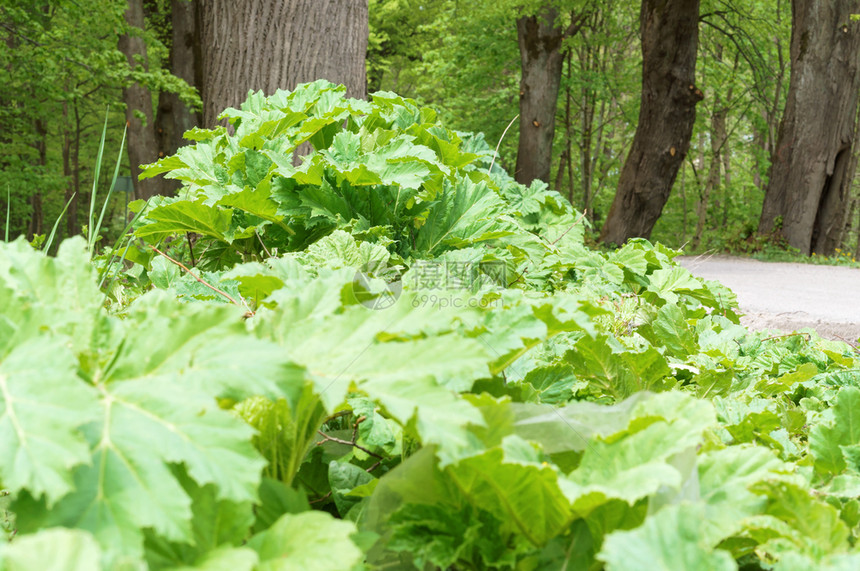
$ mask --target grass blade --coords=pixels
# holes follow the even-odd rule
[[[11,189],[7,184],[7,210],[6,214],[5,235],[5,242],[9,243],[10,227],[10,221],[11,199]]]
[[[67,202],[61,213],[57,219],[54,224],[51,232],[48,239],[43,247],[43,251],[49,252],[50,248],[52,244],[58,227],[60,222],[66,213],[69,206],[74,199],[77,193],[73,193],[69,200]]]
[[[139,212],[129,221],[112,248],[112,254],[106,265],[104,267],[102,275],[100,276],[99,287],[100,289],[103,285],[109,271],[111,265],[116,257],[117,248],[126,237],[129,230],[137,219],[142,216],[150,204],[147,201],[143,206]],[[129,239],[129,245],[127,245],[122,255],[121,262],[124,261],[127,251],[131,242]],[[116,274],[114,276],[109,284],[108,289],[116,278]]]
[[[90,229],[90,233],[93,238],[90,248],[90,254],[92,257],[92,250],[97,239],[102,225],[107,206],[114,190],[121,164],[123,155],[124,145],[127,133],[128,124],[127,122],[124,130],[112,180],[101,210],[98,221],[95,226],[96,227]]]
[[[498,155],[498,151],[503,140],[506,134],[515,121],[520,117],[518,113],[510,122],[502,134],[495,149],[494,154],[489,167],[487,171],[487,175],[491,173],[495,160]]]
[[[87,235],[88,247],[91,256],[95,240],[93,229],[94,215],[94,206],[97,193],[97,189],[99,180],[107,128],[108,120],[109,106],[106,111],[106,115],[96,160],[93,184],[91,195],[89,214],[88,218]]]

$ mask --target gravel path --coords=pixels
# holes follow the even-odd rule
[[[856,345],[860,332],[860,269],[843,267],[761,261],[727,256],[683,256],[675,259],[698,277],[720,281],[736,293],[740,308],[745,315],[741,322],[752,329],[790,331],[812,326],[822,337],[846,341]]]

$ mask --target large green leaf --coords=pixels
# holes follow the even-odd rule
[[[466,179],[455,187],[447,188],[431,206],[425,221],[415,238],[415,250],[430,255],[437,255],[448,245],[459,248],[507,236],[517,231],[516,225],[502,217],[504,203],[486,184],[480,183],[476,184]]]
[[[162,159],[156,163],[146,166],[143,170],[141,177],[143,179],[163,174],[168,178],[176,179],[201,186],[220,182],[217,170],[218,163],[215,159],[216,147],[211,141],[201,142],[193,146],[180,147],[175,156]]]
[[[0,544],[0,571],[32,571],[36,570],[53,571],[99,571],[103,568],[100,548],[91,534],[81,530],[51,529],[34,534],[18,537],[12,544]]]
[[[507,460],[502,449],[493,449],[484,454],[465,459],[447,468],[446,472],[465,496],[475,505],[491,511],[499,520],[509,522],[525,537],[536,546],[541,546],[561,531],[571,518],[570,506],[559,488],[556,471],[548,466]]]
[[[834,554],[847,551],[848,547],[849,530],[845,522],[840,519],[839,512],[835,507],[815,497],[811,491],[801,484],[784,481],[762,481],[752,485],[751,490],[767,498],[768,502],[763,514],[750,517],[744,521],[745,528],[744,533],[760,543],[759,550],[777,558],[784,552],[795,552],[818,560],[829,554]]]
[[[180,463],[197,485],[213,485],[217,499],[243,503],[255,500],[263,462],[251,444],[252,428],[217,406],[215,396],[242,393],[241,387],[249,378],[237,364],[259,343],[252,338],[234,338],[235,344],[212,345],[199,335],[217,330],[227,315],[214,311],[204,320],[202,306],[195,310],[161,295],[141,299],[127,321],[114,323],[112,349],[100,361],[106,368],[93,370],[96,412],[81,429],[90,450],[87,463],[75,467],[74,488],[47,512],[35,498],[41,485],[28,486],[16,503],[19,529],[25,530],[58,525],[81,528],[93,533],[104,549],[118,555],[141,556],[144,528],[151,528],[155,535],[176,543],[193,541],[191,499],[170,469]],[[285,372],[283,357],[274,357],[270,346],[256,361],[265,368],[263,389],[283,395],[271,382]],[[75,430],[80,421],[56,408],[44,422],[47,427],[61,420],[74,420],[67,430]],[[71,443],[68,452],[56,455],[55,463],[71,463],[69,455],[76,450],[73,438],[57,433],[57,444]],[[68,397],[66,404],[88,410],[80,397],[67,389],[53,392],[59,398]],[[81,383],[73,376],[66,376],[67,383]],[[140,346],[148,347],[148,353],[141,357]],[[63,355],[62,350],[55,350],[53,360]]]
[[[244,547],[220,547],[206,553],[189,566],[172,567],[170,571],[252,571],[256,569],[259,561],[258,555],[251,549]]]
[[[697,353],[699,349],[695,333],[687,322],[684,309],[677,304],[669,303],[659,309],[656,316],[647,327],[639,327],[639,332],[655,346],[665,345],[668,353],[680,358],[685,358],[689,355]]]
[[[173,234],[196,233],[229,243],[233,240],[228,236],[232,218],[231,210],[209,206],[201,202],[178,201],[153,208],[147,212],[147,218],[153,222],[138,229],[135,233],[138,237],[146,238],[157,241]]]
[[[0,363],[0,453],[5,460],[0,465],[0,482],[12,492],[27,488],[35,496],[45,495],[49,505],[72,490],[72,472],[74,468],[89,461],[89,447],[80,432],[81,427],[99,416],[97,391],[76,377],[77,361],[64,340],[47,338],[42,340],[34,339],[17,346]]]
[[[276,222],[283,218],[277,214],[278,206],[276,202],[271,199],[269,190],[261,186],[257,188],[247,187],[239,192],[226,195],[217,203],[218,205],[237,209],[259,217],[265,220]]]
[[[179,470],[173,470],[184,490],[191,497],[193,514],[191,522],[193,541],[182,543],[171,542],[152,533],[147,534],[145,547],[147,562],[151,568],[177,567],[199,565],[202,560],[207,560],[207,564],[211,566],[213,562],[210,554],[220,549],[226,549],[239,546],[246,540],[249,534],[249,529],[254,521],[253,506],[250,501],[236,502],[217,499],[217,489],[212,485],[200,486]]]
[[[372,394],[375,385],[385,390],[392,384],[427,377],[440,386],[467,387],[477,378],[488,374],[488,349],[478,341],[456,334],[461,319],[468,320],[470,311],[459,312],[419,306],[414,295],[404,293],[391,308],[375,311],[362,306],[350,306],[338,315],[316,316],[301,311],[302,319],[293,312],[292,299],[304,293],[296,291],[279,298],[279,306],[268,321],[273,339],[289,349],[289,358],[307,368],[328,408],[332,408],[341,403],[348,387],[353,383]],[[345,285],[342,281],[332,280],[326,284],[339,290]]]
[[[441,569],[456,568],[467,565],[478,568],[504,568],[516,563],[516,554],[506,546],[507,536],[499,530],[502,524],[487,511],[467,505],[460,510],[452,509],[448,506],[417,504],[406,504],[392,516],[390,526],[392,533],[386,547],[394,552],[405,552],[417,568],[425,568],[429,563]]]
[[[564,478],[562,488],[573,503],[574,509],[584,517],[593,509],[611,498],[621,499],[629,503],[655,493],[663,487],[678,489],[689,475],[671,462],[678,455],[694,448],[701,443],[703,430],[714,423],[713,411],[708,404],[675,392],[670,392],[639,402],[634,409],[629,427],[620,433],[590,441],[577,468]]]
[[[6,351],[28,339],[43,336],[48,330],[65,336],[72,351],[83,351],[88,345],[97,326],[100,309],[104,300],[103,294],[98,290],[95,271],[90,263],[84,238],[78,237],[62,242],[54,259],[36,251],[21,238],[11,243],[0,243],[0,358]]]
[[[355,527],[350,523],[332,518],[329,514],[322,512],[307,512],[299,514],[282,516],[273,526],[250,540],[248,545],[258,553],[260,562],[256,569],[260,571],[340,571],[351,568],[361,558],[361,552],[348,536],[355,532]]]
[[[636,352],[619,345],[615,340],[606,336],[584,337],[578,341],[574,349],[565,354],[565,360],[573,366],[575,372],[580,378],[587,379],[599,389],[620,399],[628,397],[637,391],[662,388],[664,378],[669,375],[670,370],[664,357],[654,347],[648,347],[640,352]]]
[[[335,269],[346,267],[352,268],[370,274],[385,270],[391,255],[384,247],[366,242],[357,242],[353,236],[341,230],[336,231],[312,244],[303,254],[303,260],[310,265]]]
[[[739,568],[728,552],[716,549],[708,542],[704,531],[705,521],[704,514],[701,506],[682,504],[665,508],[647,519],[643,525],[635,530],[614,532],[607,536],[598,557],[607,564],[607,571],[639,571],[644,568],[681,571],[697,570],[708,571],[732,571]]]
[[[574,402],[561,407],[527,404],[515,404],[511,406],[515,421],[513,427],[514,432],[522,438],[539,443],[544,451],[551,454],[562,452],[582,452],[590,446],[591,439],[620,433],[627,428],[634,410],[643,401],[654,397],[651,393],[640,392],[621,402],[610,406],[587,402]]]
[[[860,445],[860,389],[853,387],[845,387],[839,393],[833,407],[834,420],[830,423],[817,423],[810,432],[810,450],[815,459],[815,465],[816,469],[826,473],[837,474],[847,467],[845,454],[848,447]],[[854,468],[860,472],[860,465]]]
[[[91,463],[78,468],[75,474],[75,490],[62,498],[42,520],[30,522],[26,517],[19,517],[19,527],[31,530],[33,525],[77,527],[92,532],[103,546],[121,553],[138,556],[142,554],[143,528],[151,527],[157,535],[176,542],[192,542],[191,515],[191,500],[171,473],[170,464],[184,463],[191,477],[200,484],[213,484],[218,488],[218,498],[238,502],[254,500],[263,463],[250,443],[251,429],[229,414],[218,409],[211,396],[180,386],[176,377],[164,377],[130,380],[102,387],[102,419],[86,428],[85,433],[93,449]],[[22,498],[14,509],[20,514],[37,513],[41,510]]]
[[[227,398],[239,399],[254,395],[274,397],[301,394],[307,375],[292,363],[274,344],[248,335],[242,322],[242,310],[223,304],[191,304],[178,302],[164,292],[153,292],[136,300],[127,313],[123,338],[116,341],[116,349],[109,364],[102,372],[108,382],[172,374],[182,375],[186,384],[194,385],[207,394]],[[146,347],[146,353],[141,355],[140,347]]]
[[[750,490],[753,485],[761,481],[788,480],[797,477],[789,473],[790,467],[776,458],[772,451],[761,447],[743,446],[735,446],[703,454],[698,460],[699,492],[704,503],[705,521],[702,530],[711,546],[743,530],[744,519],[763,512],[767,503],[766,499]]]
[[[698,290],[703,289],[703,284],[697,279],[686,269],[679,266],[658,269],[650,275],[650,283],[648,286],[648,290],[655,293],[669,304],[674,304],[678,302],[679,294],[688,293]]]

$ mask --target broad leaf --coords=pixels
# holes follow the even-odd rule
[[[147,212],[147,218],[154,221],[138,229],[135,233],[138,237],[146,238],[152,241],[157,241],[176,233],[183,234],[187,232],[196,233],[226,242],[232,242],[232,238],[228,237],[232,216],[231,211],[208,206],[201,202],[178,201],[171,204],[158,206]]]
[[[361,558],[361,551],[348,537],[355,532],[355,527],[350,523],[336,519],[324,512],[313,511],[294,515],[285,515],[268,529],[250,540],[248,545],[258,553],[260,562],[256,570],[261,571],[340,571],[351,568]]]
[[[682,504],[665,508],[647,519],[641,527],[631,531],[618,531],[607,536],[598,557],[607,564],[607,571],[640,571],[645,564],[650,568],[672,571],[687,571],[693,569],[705,571],[735,571],[738,567],[729,552],[716,549],[708,543],[704,533],[705,521],[701,506]]]
[[[72,472],[74,468],[90,461],[89,447],[79,431],[82,426],[98,418],[98,393],[76,376],[77,361],[64,340],[47,338],[43,340],[32,340],[17,346],[0,363],[0,454],[5,459],[0,465],[0,480],[5,488],[14,492],[25,488],[35,496],[44,495],[50,505],[73,489]]]
[[[845,452],[846,447],[860,445],[860,389],[852,387],[846,387],[840,391],[833,408],[834,418],[832,423],[820,423],[815,425],[810,434],[810,450],[814,457],[816,469],[827,473],[836,474],[847,468]]]
[[[45,530],[35,534],[18,537],[10,544],[0,544],[0,571],[60,570],[67,571],[100,571],[102,567],[102,554],[99,546],[91,534],[83,530],[56,529]]]

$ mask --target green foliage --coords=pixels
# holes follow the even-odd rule
[[[130,65],[118,47],[119,37],[130,31],[124,17],[129,2],[122,0],[59,0],[49,3],[9,0],[0,4],[0,19],[4,24],[4,48],[0,56],[0,119],[5,133],[0,140],[0,186],[4,191],[1,199],[4,212],[10,204],[11,236],[45,234],[73,195],[85,206],[69,208],[71,220],[58,227],[59,236],[79,233],[81,226],[94,227],[99,219],[122,218],[123,201],[112,201],[103,215],[90,222],[89,199],[90,192],[105,196],[111,177],[97,177],[101,147],[120,149],[125,121],[121,88],[137,81],[156,92],[177,93],[186,103],[200,105],[199,96],[185,82],[169,74],[163,67],[168,53],[153,34],[144,34],[144,40],[150,48],[146,68]],[[127,174],[129,166],[125,154],[120,152],[122,170]],[[6,199],[6,188],[11,189],[11,201]],[[106,107],[113,109],[105,122]],[[99,142],[104,128],[105,143]]]
[[[301,251],[338,228],[360,239],[388,246],[396,260],[439,257],[450,251],[480,247],[486,251],[478,263],[498,262],[520,272],[527,265],[543,265],[560,245],[581,245],[583,226],[568,203],[539,183],[526,190],[502,172],[486,173],[492,152],[481,139],[461,136],[438,123],[434,112],[390,93],[375,93],[372,103],[344,98],[345,90],[322,80],[302,86],[292,93],[279,92],[267,98],[256,93],[238,110],[227,110],[224,115],[236,128],[232,135],[222,128],[209,131],[195,130],[188,135],[197,143],[144,169],[144,177],[162,174],[185,183],[182,199],[164,199],[147,213],[134,234],[154,244],[177,232],[198,234],[199,264],[208,269],[225,269],[224,249],[232,254],[227,260],[259,260],[277,252]],[[308,140],[316,150],[294,166],[293,152]]]
[[[0,244],[0,437],[4,533],[0,549],[0,569],[48,568],[60,561],[69,568],[234,569],[639,569],[648,560],[670,569],[849,569],[856,565],[860,515],[859,357],[851,347],[807,334],[772,338],[740,327],[732,293],[718,283],[701,281],[673,262],[676,251],[638,239],[611,253],[586,249],[582,218],[561,196],[539,184],[525,189],[502,171],[487,172],[491,150],[478,138],[449,131],[425,108],[390,94],[377,94],[372,103],[346,100],[342,89],[319,81],[268,97],[253,93],[240,110],[227,110],[235,130],[191,131],[196,143],[148,168],[183,181],[182,195],[136,206],[135,238],[115,250],[129,265],[105,292],[83,239],[66,240],[52,259],[21,240]],[[315,148],[294,165],[291,152],[306,140]]]

